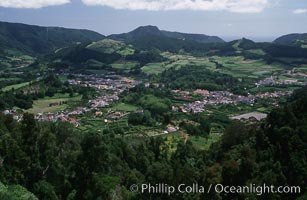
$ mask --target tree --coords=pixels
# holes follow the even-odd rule
[[[0,182],[0,199],[7,200],[39,200],[35,195],[30,192],[25,188],[19,185],[14,185],[6,186]]]
[[[248,132],[244,124],[241,122],[237,120],[235,120],[227,127],[226,128],[225,132],[222,137],[222,147],[225,149],[229,149],[231,146],[242,143],[248,136]]]
[[[112,193],[112,191],[116,189],[116,185],[117,187],[120,183],[120,179],[119,177],[109,176],[102,174],[94,174],[93,177],[91,189],[94,200],[100,198],[101,200],[104,199],[110,199],[110,197]]]
[[[33,193],[41,200],[58,200],[58,198],[55,193],[53,186],[49,183],[45,181],[39,181],[33,185]]]

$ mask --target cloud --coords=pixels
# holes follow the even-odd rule
[[[48,6],[62,5],[63,4],[70,3],[70,0],[0,0],[0,7],[15,8],[40,8]]]
[[[307,13],[307,8],[305,9],[297,9],[292,12],[295,14],[300,14]]]
[[[216,11],[226,11],[242,13],[258,13],[262,11],[269,6],[269,0],[81,0],[87,5],[93,6],[95,5],[108,6],[117,9],[143,10],[150,10],[154,11],[165,10],[193,10]]]

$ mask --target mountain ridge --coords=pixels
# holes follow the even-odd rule
[[[276,43],[290,45],[299,45],[298,41],[300,40],[307,41],[307,33],[293,33],[289,34],[283,35],[277,38],[272,42]]]
[[[0,44],[2,48],[7,49],[12,49],[32,54],[42,54],[47,53],[58,48],[64,47],[75,43],[82,42],[80,43],[97,41],[102,39],[106,37],[99,33],[92,31],[84,29],[77,29],[58,27],[46,27],[34,25],[30,25],[21,23],[13,23],[0,21]]]
[[[112,34],[108,36],[107,37],[111,39],[124,41],[129,42],[139,39],[142,37],[153,36],[165,37],[178,39],[185,40],[191,40],[196,42],[205,43],[220,43],[225,42],[224,40],[217,36],[211,36],[203,34],[183,33],[175,31],[176,32],[161,30],[156,26],[150,25],[146,25],[148,26],[141,26],[131,31],[126,33],[116,34]]]

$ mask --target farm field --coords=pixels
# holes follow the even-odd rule
[[[90,117],[86,116],[82,117],[81,121],[81,125],[80,129],[84,130],[88,129],[96,131],[102,131],[105,129],[109,129],[110,126],[114,126],[122,128],[126,126],[127,126],[127,116],[123,117],[123,118],[112,123],[108,123],[104,122],[105,117],[106,119],[106,114],[110,109],[114,111],[118,111],[129,112],[136,111],[138,108],[135,106],[128,104],[122,103],[118,103],[120,104],[116,104],[111,107],[105,108],[102,109],[103,115],[95,117],[95,118]]]
[[[13,50],[6,50],[3,56],[0,60],[0,69],[3,70],[9,70],[26,67],[27,66],[33,63],[35,60],[34,58],[28,55],[25,55],[17,51]]]
[[[0,67],[1,65],[0,70],[3,70],[10,69],[12,66],[9,62],[5,61],[0,61]]]
[[[58,111],[65,110],[68,106],[68,104],[67,103],[72,102],[79,101],[81,100],[81,95],[79,96],[71,97],[67,94],[64,95],[57,95],[54,97],[46,97],[42,99],[36,100],[35,100],[33,104],[33,108],[26,110],[28,112],[36,114],[39,113],[58,112]],[[57,104],[59,105],[50,106],[50,104]],[[64,103],[62,102],[68,102],[66,103]]]
[[[169,61],[158,63],[150,63],[142,67],[142,71],[147,74],[151,75],[152,74],[157,74],[161,73],[165,70],[172,68],[179,69],[184,66],[191,65],[196,66],[200,66],[205,67],[213,71],[216,69],[215,63],[211,62],[210,62],[208,57],[195,57],[190,55],[178,54],[174,54],[167,52],[165,52],[161,54],[161,55],[168,59],[169,59]]]
[[[136,62],[128,62],[124,63],[115,63],[111,65],[113,67],[111,68],[127,71],[125,72],[129,72],[129,70],[135,67],[138,63]]]
[[[240,114],[244,113],[248,111],[253,111],[253,109],[256,109],[250,106],[245,104],[230,105],[226,105],[220,104],[222,105],[208,105],[206,108],[205,113],[207,113],[210,115],[213,113],[217,115],[222,115],[227,116],[233,114]]]
[[[32,82],[26,82],[22,83],[13,85],[7,86],[3,88],[2,89],[3,92],[12,90],[14,87],[15,91],[17,89],[19,89],[23,87],[27,86]]]
[[[177,148],[178,143],[181,142],[187,142],[189,139],[197,149],[202,150],[209,150],[210,146],[214,143],[219,141],[221,137],[220,135],[211,134],[206,137],[200,136],[189,136],[185,133],[181,131],[173,133],[172,133],[160,136],[166,140],[166,144],[170,152],[175,152]]]
[[[81,126],[79,127],[78,128],[83,131],[87,130],[91,130],[97,132],[102,132],[103,130],[107,128],[107,124],[103,121],[104,120],[100,118],[98,119],[92,119],[85,118],[81,119]]]
[[[247,50],[247,52],[259,55],[265,55],[266,53],[261,49],[253,49],[251,50]]]
[[[162,73],[165,69],[164,64],[162,63],[150,63],[146,65],[141,68],[141,69],[145,74],[149,74],[149,75]]]
[[[211,134],[206,137],[196,136],[191,136],[190,139],[193,144],[197,149],[202,150],[209,150],[212,144],[214,144],[214,143],[219,141],[221,137],[220,135],[212,134]]]
[[[14,81],[23,80],[20,78],[15,77],[16,78],[0,78],[0,81]]]
[[[249,90],[252,93],[263,93],[267,92],[280,91],[286,91],[299,89],[301,87],[295,86],[280,87],[276,86],[266,86],[264,87],[256,87]]]
[[[129,112],[136,111],[138,108],[136,106],[123,103],[120,103],[112,107],[112,110],[119,111],[124,111]]]
[[[109,39],[104,39],[93,43],[87,46],[87,48],[98,51],[104,53],[113,53],[115,52],[123,56],[131,55],[134,53],[134,49],[130,46],[128,44],[128,46],[126,45],[122,42]]]
[[[175,152],[177,148],[178,143],[181,142],[185,142],[187,135],[185,133],[178,131],[180,132],[171,133],[159,136],[160,137],[164,138],[166,140],[165,144],[166,142],[167,148],[168,148],[170,152]]]
[[[187,65],[204,67],[212,71],[217,71],[223,73],[228,74],[234,77],[243,78],[251,78],[256,79],[264,77],[271,74],[278,73],[282,72],[286,67],[281,64],[277,63],[273,63],[269,65],[262,59],[248,60],[241,56],[227,56],[195,57],[190,55],[182,54],[174,54],[167,52],[163,52],[161,55],[168,59],[169,61],[158,63],[150,63],[142,67],[142,71],[148,75],[161,73],[165,70],[172,68],[179,69],[182,67]],[[261,54],[265,53],[261,50],[254,50],[253,54],[254,53]],[[222,65],[217,68],[216,63]]]
[[[256,60],[245,60],[243,56],[235,56],[227,57],[214,56],[210,57],[210,61],[216,62],[222,65],[223,66],[217,70],[223,73],[231,75],[235,77],[244,77],[255,78],[259,78],[264,74],[272,74],[275,72],[280,72],[284,70],[283,66],[279,65],[281,64],[274,63],[270,65],[266,64],[263,60],[260,59]]]
[[[173,67],[177,67],[175,68],[178,69],[183,66],[190,65],[203,66],[213,71],[217,68],[216,67],[215,63],[211,62],[209,59],[209,57],[195,57],[191,55],[181,54],[174,54],[167,52],[165,52],[161,55],[167,58],[171,61],[169,64],[167,62],[165,68],[168,69]]]
[[[87,116],[85,116],[81,118],[81,126],[77,127],[81,130],[84,131],[92,131],[96,132],[101,133],[105,130],[115,129],[113,128],[115,128],[123,130],[125,132],[129,130],[125,129],[125,130],[123,129],[127,127],[127,117],[125,117],[117,121],[113,122],[105,122],[105,116],[101,116],[96,118],[91,118]]]

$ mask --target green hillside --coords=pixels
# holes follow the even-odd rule
[[[105,39],[89,44],[86,48],[97,51],[103,53],[117,53],[124,56],[133,54],[134,52],[134,50],[132,46],[129,46],[124,43],[123,42],[109,39]]]
[[[290,45],[294,45],[302,47],[306,47],[307,43],[307,33],[304,33],[300,34],[296,33],[294,34],[290,34],[282,36],[278,38],[274,41],[276,43]]]
[[[154,26],[142,26],[130,32],[121,34],[115,34],[108,36],[109,38],[117,40],[126,41],[130,41],[129,42],[137,40],[143,37],[152,36],[157,36],[162,37],[173,38],[181,40],[189,40],[204,43],[219,43],[224,42],[222,39],[216,36],[210,36],[202,34],[191,34],[175,32],[165,31],[160,30],[158,27]]]
[[[4,49],[12,49],[17,50],[24,53],[31,54],[40,54],[47,53],[55,49],[71,45],[75,43],[80,43],[96,41],[104,38],[104,36],[100,34],[93,31],[85,30],[71,29],[56,27],[43,27],[16,23],[0,22],[0,46]]]

